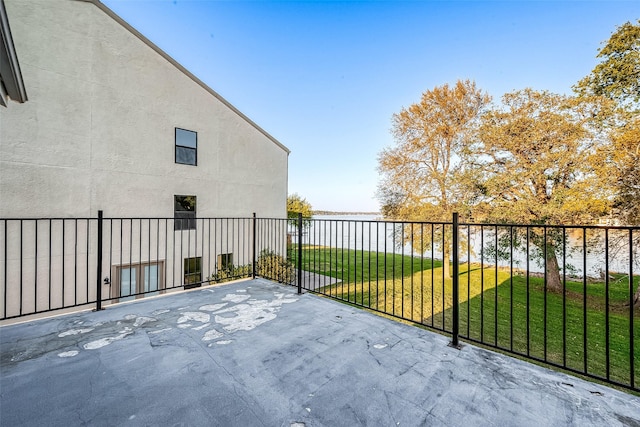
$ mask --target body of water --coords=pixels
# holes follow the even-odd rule
[[[438,259],[443,259],[442,251],[443,227],[445,236],[451,235],[451,225],[432,224],[416,224],[412,225],[381,221],[377,215],[317,215],[303,234],[303,244],[358,250],[384,252]],[[568,275],[582,276],[584,271],[591,277],[603,277],[608,262],[608,272],[629,272],[629,261],[628,230],[588,229],[586,236],[587,250],[584,252],[583,231],[579,227],[566,230],[564,245],[560,244],[558,260],[561,269],[566,270]],[[512,250],[497,243],[504,239],[509,242],[510,227],[499,227],[497,240],[495,227],[460,227],[461,242],[460,247],[460,261],[476,263],[482,262],[487,266],[497,264],[502,267],[526,270],[541,274],[544,270],[541,254],[530,240],[529,250],[527,254],[524,238],[521,246]],[[640,249],[636,248],[633,254],[634,270],[638,271]],[[604,250],[608,233],[609,251]],[[292,242],[297,243],[296,232]],[[563,245],[567,252],[563,255],[562,250]],[[413,245],[410,241],[413,233]],[[496,260],[496,253],[500,254]],[[431,242],[432,235],[435,241]]]

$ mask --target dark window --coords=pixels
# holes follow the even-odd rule
[[[175,162],[180,164],[197,165],[197,134],[196,132],[178,128],[175,128]]]
[[[232,253],[228,253],[226,254],[219,254],[218,257],[218,269],[221,270],[231,270],[233,267],[233,255]]]
[[[174,230],[185,230],[196,229],[196,196],[175,195],[174,198]]]
[[[191,258],[184,258],[184,283],[185,287],[195,287],[190,285],[199,285],[202,280],[201,261],[201,257],[195,257]]]

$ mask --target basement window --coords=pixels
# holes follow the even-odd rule
[[[197,287],[201,285],[202,279],[202,257],[193,257],[191,258],[184,258],[184,285],[185,289],[190,288]]]

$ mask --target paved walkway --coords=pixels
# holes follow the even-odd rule
[[[339,279],[334,278],[330,276],[322,275],[308,271],[302,270],[302,285],[303,289],[308,290],[317,290],[325,286],[341,283]],[[292,284],[296,287],[298,283],[297,276],[297,270],[295,270],[294,283]]]
[[[85,312],[0,328],[0,425],[5,426],[153,426],[157,425],[214,426],[565,426],[640,426],[640,398],[469,345],[458,351],[448,346],[446,337],[386,319],[309,293],[298,296],[292,288],[257,279],[112,306],[102,312]]]

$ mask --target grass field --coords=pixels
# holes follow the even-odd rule
[[[539,277],[527,277],[523,272],[514,272],[513,277],[508,270],[474,264],[459,264],[459,304],[460,336],[482,342],[508,351],[546,361],[638,388],[640,376],[640,310],[636,309],[632,319],[629,304],[629,277],[624,275],[614,275],[607,286],[603,283],[566,281],[564,292],[545,292],[544,279]],[[442,261],[425,258],[333,248],[304,246],[303,250],[302,269],[340,279],[339,283],[321,288],[321,293],[407,320],[449,332],[452,327],[452,280],[443,277]],[[640,277],[635,275],[633,290],[637,287]],[[291,250],[295,262],[297,251]],[[632,352],[634,361],[633,372],[631,362]]]

